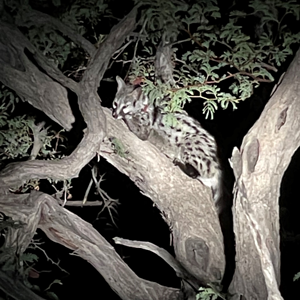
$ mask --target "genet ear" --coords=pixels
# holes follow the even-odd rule
[[[118,76],[116,76],[116,80],[118,85],[117,89],[117,93],[121,90],[126,87],[126,85],[122,78]]]
[[[133,97],[134,100],[138,100],[140,97],[142,93],[142,88],[140,87],[136,88],[129,94]]]

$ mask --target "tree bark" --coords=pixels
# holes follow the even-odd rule
[[[267,104],[259,119],[249,131],[244,139],[240,150],[234,149],[231,161],[236,180],[234,191],[234,202],[233,206],[234,226],[236,241],[236,270],[230,288],[230,292],[235,295],[232,299],[239,299],[242,294],[245,299],[262,299],[274,300],[282,299],[279,291],[280,279],[280,266],[279,205],[278,201],[281,181],[294,153],[300,145],[300,124],[299,120],[300,110],[299,96],[300,92],[300,76],[299,72],[300,64],[300,50],[295,57],[278,88]]]
[[[18,93],[68,130],[73,120],[66,96],[66,87],[77,94],[79,107],[87,125],[83,139],[71,155],[60,160],[52,161],[39,161],[35,160],[9,164],[0,172],[0,180],[2,199],[11,199],[28,216],[27,205],[32,210],[32,199],[36,199],[35,193],[25,201],[18,202],[15,195],[8,195],[9,188],[23,184],[26,180],[34,178],[52,178],[58,180],[76,177],[81,169],[96,155],[97,150],[113,164],[126,174],[140,187],[143,192],[152,198],[171,227],[176,258],[187,272],[194,282],[206,284],[212,282],[219,283],[223,275],[225,265],[222,234],[209,190],[197,181],[189,178],[177,168],[150,143],[141,141],[128,130],[125,125],[113,119],[109,110],[102,109],[97,91],[101,79],[113,54],[121,45],[125,37],[134,29],[136,9],[111,30],[110,34],[98,50],[93,53],[86,71],[80,83],[73,82],[67,78],[36,50],[14,25],[7,25],[10,31],[1,45],[2,52],[10,55],[2,56],[2,81],[12,88],[16,87]],[[114,271],[101,267],[97,267],[98,263],[87,258],[86,253],[79,251],[80,255],[94,265],[122,299],[168,299],[183,298],[178,290],[165,287],[159,288],[157,284],[146,283],[127,268],[119,266],[123,271],[116,279]],[[43,211],[41,216],[30,213],[37,218],[29,222],[30,226],[29,235],[23,234],[23,242],[21,251],[25,250],[34,228],[38,226],[53,240],[73,249],[78,249],[77,237],[64,236],[65,232],[64,226],[76,226],[78,217],[68,215],[65,225],[54,225],[61,215],[67,214],[63,208],[56,208],[49,214],[49,209],[55,204],[48,202],[48,208],[34,207]],[[112,145],[107,138],[100,146],[105,135],[118,138],[129,151],[129,158],[124,159],[113,153]],[[107,261],[118,256],[112,249],[110,259],[103,254],[108,250],[104,247],[94,251],[93,257],[101,257]],[[19,220],[21,215],[13,211],[6,200],[1,208],[4,213]],[[47,80],[52,83],[50,93],[38,93],[40,87],[47,86]],[[56,96],[59,91],[60,99],[66,106],[62,109]],[[12,51],[9,47],[13,43],[20,52]],[[145,289],[136,290],[140,283]],[[28,78],[36,78],[31,82],[27,82]],[[28,59],[28,55],[34,57],[33,61]],[[38,22],[45,20],[43,15]],[[130,285],[127,280],[131,280],[134,284]],[[24,53],[25,47],[30,53]],[[49,196],[43,195],[50,201]],[[19,83],[14,81],[18,77]],[[100,239],[94,235],[95,240]],[[20,55],[22,61],[18,60]]]
[[[18,253],[12,255],[21,255],[25,250],[31,241],[37,229],[41,229],[47,236],[51,240],[60,244],[74,251],[74,253],[90,263],[103,277],[115,292],[123,299],[129,300],[152,299],[170,299],[168,300],[182,299],[179,289],[161,286],[155,282],[151,282],[138,277],[119,256],[111,245],[94,229],[92,225],[82,219],[59,205],[55,199],[49,195],[40,192],[34,191],[30,194],[12,195],[7,196],[0,194],[0,210],[24,225],[19,228],[8,232],[6,242],[11,248],[7,249],[17,249]],[[11,287],[14,283],[14,278],[5,278],[5,280],[0,280],[1,289],[5,291],[10,295],[14,292]],[[28,291],[18,282],[18,290],[26,291],[26,295],[30,295],[30,291]],[[17,299],[26,299],[20,297],[16,294],[12,294]]]
[[[199,280],[203,284],[214,283],[220,283],[224,274],[225,264],[223,238],[216,210],[213,203],[210,190],[199,182],[187,176],[154,146],[147,141],[142,141],[133,134],[128,129],[122,121],[116,121],[112,118],[111,113],[108,109],[104,109],[106,116],[108,126],[109,138],[117,138],[124,145],[124,151],[128,153],[125,159],[112,152],[111,147],[108,142],[102,144],[101,156],[105,157],[107,161],[116,167],[121,172],[127,175],[139,188],[142,192],[152,200],[162,213],[163,217],[169,225],[172,233],[174,247],[176,258],[189,273]]]

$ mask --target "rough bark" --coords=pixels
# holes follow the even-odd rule
[[[235,295],[232,299],[239,299],[242,294],[244,299],[262,299],[274,300],[282,299],[279,290],[280,278],[279,217],[279,205],[278,201],[281,181],[294,153],[300,145],[300,124],[299,120],[300,110],[299,93],[300,95],[300,75],[299,71],[300,65],[300,51],[298,51],[283,80],[272,97],[267,104],[259,119],[245,137],[240,150],[234,149],[231,161],[236,180],[234,191],[234,203],[233,207],[234,221],[234,228],[236,239],[236,271],[230,289],[231,293]]]
[[[215,208],[211,198],[210,190],[198,181],[188,177],[154,146],[147,141],[142,141],[129,131],[122,121],[114,121],[109,110],[104,109],[107,120],[109,134],[108,138],[116,138],[121,141],[124,147],[124,152],[128,152],[125,159],[112,152],[110,144],[107,142],[102,144],[101,155],[104,157],[120,171],[125,174],[139,187],[142,192],[152,200],[162,213],[172,232],[173,242],[176,258],[185,268],[189,272],[202,283],[207,284],[213,282],[220,283],[224,273],[225,263],[223,242],[223,238]]]
[[[54,161],[38,161],[34,160],[10,164],[1,171],[0,178],[2,201],[1,211],[14,218],[21,220],[26,219],[28,226],[19,243],[22,244],[21,252],[25,250],[36,228],[40,227],[51,239],[72,249],[77,249],[79,255],[93,264],[114,290],[124,299],[181,299],[182,295],[178,290],[159,286],[155,283],[149,283],[139,278],[122,262],[112,248],[86,224],[76,216],[70,214],[53,202],[52,197],[34,193],[30,196],[7,195],[8,189],[23,184],[26,180],[36,178],[51,178],[60,180],[78,176],[79,171],[95,156],[97,150],[122,171],[130,176],[146,195],[151,197],[162,212],[166,221],[172,226],[173,241],[177,259],[190,275],[185,277],[196,283],[220,282],[224,272],[223,240],[217,216],[208,190],[197,181],[188,178],[150,144],[141,142],[120,122],[113,120],[110,111],[101,107],[97,89],[112,55],[121,45],[126,36],[135,28],[135,8],[128,16],[112,29],[110,34],[98,50],[93,53],[88,66],[79,84],[67,78],[38,52],[13,24],[2,23],[9,32],[1,42],[2,62],[2,79],[4,83],[17,91],[25,100],[29,100],[35,107],[41,109],[54,120],[66,128],[70,128],[73,118],[66,95],[66,87],[77,94],[79,107],[87,126],[82,141],[70,156]],[[109,136],[117,137],[129,150],[129,159],[124,159],[114,154],[108,139],[101,145],[106,151],[100,150],[100,144],[107,132]],[[38,22],[46,21],[50,22],[51,18],[41,14]],[[63,26],[53,21],[54,26],[59,26],[59,30],[63,31]],[[103,267],[103,261],[115,263]],[[89,246],[82,242],[82,238],[88,239]],[[58,105],[59,101],[65,104],[64,108]],[[66,34],[72,38],[68,28]],[[36,78],[28,83],[29,78]],[[17,205],[18,209],[8,203]],[[61,96],[58,102],[57,93]],[[26,12],[22,17],[26,19]],[[108,129],[105,127],[108,120]],[[82,248],[77,245],[82,243]]]
[[[138,277],[119,256],[114,249],[91,225],[72,213],[60,206],[55,198],[40,192],[34,191],[30,194],[16,195],[5,196],[0,194],[0,211],[4,212],[15,220],[26,224],[20,228],[10,232],[7,237],[7,245],[17,248],[20,254],[25,250],[31,241],[37,229],[41,229],[47,236],[51,240],[60,244],[74,251],[74,253],[90,263],[103,277],[115,292],[123,299],[131,300],[150,299],[167,299],[174,300],[183,298],[179,290],[172,288],[162,286],[154,282],[151,282]],[[23,299],[10,288],[14,283],[14,279],[4,278],[0,281],[1,289],[13,295],[16,299]],[[26,295],[30,296],[30,291],[25,290],[25,287],[18,283],[18,290],[26,291]],[[42,299],[40,297],[29,297],[25,299]]]
[[[21,98],[27,101],[39,110],[43,110],[50,118],[68,130],[72,128],[72,124],[75,120],[69,105],[66,88],[56,82],[46,74],[39,70],[35,64],[30,60],[30,56],[35,53],[35,49],[25,36],[21,33],[15,25],[10,24],[0,21],[0,80],[7,86],[16,91]],[[35,89],[38,84],[39,89]]]
[[[35,178],[52,178],[56,180],[77,177],[80,171],[95,155],[106,132],[106,119],[101,106],[101,101],[97,93],[97,89],[111,57],[116,50],[122,45],[124,39],[135,27],[135,20],[136,8],[128,16],[112,29],[112,31],[100,48],[95,52],[81,82],[77,83],[67,78],[54,66],[50,64],[48,60],[39,53],[14,25],[2,23],[9,29],[9,34],[3,36],[7,39],[4,44],[0,38],[0,50],[4,49],[5,53],[10,53],[10,57],[7,57],[0,66],[0,79],[5,84],[13,89],[27,100],[28,89],[31,96],[39,95],[35,98],[30,98],[30,103],[37,108],[40,109],[60,124],[65,124],[65,128],[69,129],[74,120],[72,113],[69,107],[68,99],[65,97],[56,98],[61,90],[66,97],[66,88],[73,90],[78,95],[78,104],[81,112],[87,125],[87,129],[81,142],[71,155],[60,160],[52,161],[39,161],[35,160],[18,163],[9,164],[0,174],[0,186],[3,191],[7,190],[12,187],[20,186],[27,180]],[[27,48],[37,58],[36,62],[40,64],[39,68],[44,68],[45,74],[38,69],[27,57],[23,52],[23,48]],[[19,60],[20,55],[32,73],[22,72],[17,69],[14,62]],[[53,83],[51,86],[51,91],[45,98],[43,81],[48,86],[46,79]],[[16,49],[20,49],[19,53],[11,50],[10,45],[16,43]],[[37,79],[31,82],[26,81],[32,77]],[[63,110],[60,103],[64,103]],[[42,82],[38,80],[42,77]],[[51,99],[47,99],[48,95]],[[16,83],[15,78],[18,79]],[[64,122],[57,121],[64,120]]]

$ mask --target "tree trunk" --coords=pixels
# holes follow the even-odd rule
[[[300,145],[300,125],[299,118],[300,112],[299,91],[300,76],[299,72],[300,64],[300,50],[295,57],[278,88],[267,104],[259,119],[244,138],[241,149],[234,148],[231,162],[236,180],[234,191],[233,213],[234,217],[234,228],[236,243],[236,270],[230,288],[230,293],[235,295],[234,299],[240,299],[241,294],[246,299],[276,300],[282,299],[279,291],[280,279],[280,266],[279,205],[278,201],[281,181],[294,153]]]

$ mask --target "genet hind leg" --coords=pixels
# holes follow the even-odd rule
[[[199,172],[191,165],[187,163],[183,163],[177,159],[174,159],[173,163],[175,164],[173,165],[179,166],[179,167],[184,173],[190,177],[195,179],[196,178],[199,176]]]

